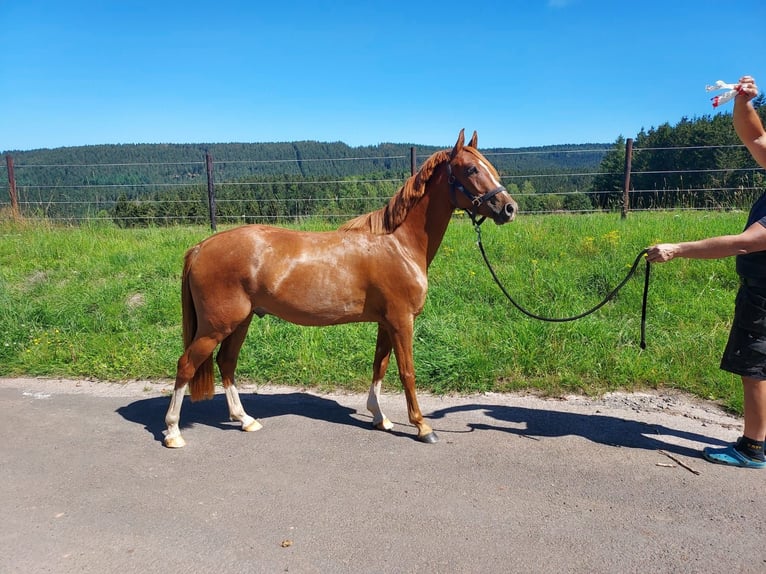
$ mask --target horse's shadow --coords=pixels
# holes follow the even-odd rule
[[[513,406],[478,404],[468,404],[437,410],[429,415],[428,419],[440,419],[451,413],[473,411],[482,412],[485,416],[503,423],[508,423],[522,426],[509,426],[480,423],[468,423],[470,430],[494,430],[534,439],[560,437],[571,435],[579,436],[593,442],[606,445],[636,449],[656,450],[661,449],[667,452],[685,456],[699,458],[701,454],[699,449],[675,443],[673,439],[716,445],[723,445],[727,442],[708,436],[656,424],[603,415],[598,413],[588,414],[571,413],[544,409],[535,409]]]
[[[498,421],[497,425],[482,422],[468,423],[469,433],[478,430],[494,430],[534,439],[561,437],[569,435],[579,436],[595,443],[613,446],[651,450],[660,449],[684,456],[700,457],[699,450],[667,440],[667,437],[699,443],[722,445],[726,442],[708,436],[660,425],[593,413],[583,414],[512,406],[485,404],[466,404],[437,410],[425,416],[432,421],[444,418],[453,413],[475,411],[483,416],[477,418],[489,418]],[[309,393],[296,391],[282,394],[240,394],[242,404],[248,414],[262,420],[288,415],[294,415],[341,425],[367,429],[371,428],[371,418],[368,413],[360,414],[357,410],[342,405],[336,401]],[[224,430],[240,430],[239,424],[228,421],[228,408],[223,394],[216,394],[212,400],[193,403],[186,396],[182,410],[181,429],[201,424]],[[153,397],[136,401],[115,410],[124,419],[143,426],[159,442],[163,442],[165,427],[164,420],[170,397]],[[397,436],[409,436],[408,433],[394,430],[387,433]],[[436,428],[440,432],[450,432]]]
[[[245,411],[254,418],[263,420],[286,415],[295,415],[333,423],[368,429],[371,425],[371,417],[359,415],[355,409],[343,406],[334,400],[302,392],[293,392],[282,394],[240,394],[240,398]],[[182,429],[200,424],[226,430],[239,430],[241,425],[228,420],[228,408],[224,395],[218,393],[209,401],[191,402],[188,396],[184,398],[180,425]],[[141,425],[160,442],[164,440],[165,417],[169,404],[169,397],[154,397],[139,400],[117,409],[116,412],[126,420]]]

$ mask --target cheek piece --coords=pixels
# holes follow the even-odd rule
[[[477,219],[479,207],[490,200],[499,193],[508,190],[502,185],[482,195],[474,195],[469,192],[465,188],[457,179],[452,170],[451,164],[447,163],[448,177],[448,181],[450,185],[450,194],[452,203],[457,207],[456,195],[456,191],[460,192],[471,201],[472,206],[472,210],[465,210],[475,225],[481,225],[487,217],[483,216]]]

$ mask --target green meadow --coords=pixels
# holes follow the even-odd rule
[[[466,218],[457,214],[430,269],[430,288],[426,307],[416,322],[414,348],[418,389],[439,394],[454,393],[529,391],[553,396],[574,393],[594,395],[614,390],[677,389],[719,402],[736,413],[743,412],[740,380],[717,368],[727,336],[737,283],[733,259],[698,261],[681,259],[652,267],[648,311],[646,350],[639,347],[644,264],[613,300],[592,315],[574,322],[552,323],[529,319],[513,307],[494,283],[477,247],[475,230]],[[122,229],[110,225],[56,226],[45,221],[0,221],[0,375],[84,378],[108,381],[172,379],[181,352],[180,275],[185,250],[211,233],[205,226]],[[534,313],[552,317],[573,316],[593,307],[624,278],[639,251],[651,244],[739,232],[745,222],[744,212],[636,212],[623,219],[617,214],[520,216],[514,223],[499,227],[487,221],[481,229],[483,244],[497,274],[514,299]],[[236,371],[241,381],[360,391],[369,385],[376,327],[368,323],[319,328],[297,327],[270,316],[253,322]],[[393,360],[385,386],[392,391],[400,388]]]

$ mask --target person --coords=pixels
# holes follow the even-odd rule
[[[735,235],[716,236],[696,241],[657,244],[647,250],[647,259],[652,263],[666,262],[678,257],[700,259],[714,259],[736,256],[736,270],[740,279],[740,287],[736,296],[734,316],[728,340],[722,356],[720,368],[741,377],[744,394],[744,424],[743,433],[736,443],[725,448],[705,447],[703,457],[711,462],[738,467],[755,468],[766,468],[764,453],[764,441],[766,437],[766,191],[753,204],[743,232]],[[751,102],[758,94],[757,82],[750,76],[744,76],[738,82],[733,114],[733,125],[738,136],[760,167],[766,167],[766,133],[758,114]]]

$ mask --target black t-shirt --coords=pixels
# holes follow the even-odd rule
[[[766,279],[766,251],[761,251],[736,256],[736,271],[742,277],[750,279]],[[766,228],[766,192],[764,192],[756,201],[752,207],[745,228],[746,229],[757,222]]]

